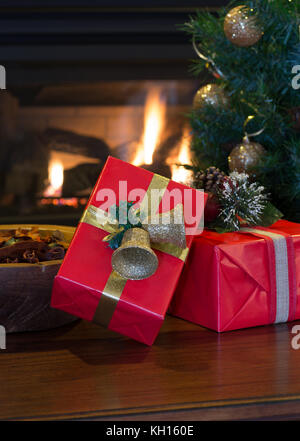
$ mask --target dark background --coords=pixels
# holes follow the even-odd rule
[[[35,93],[42,85],[81,81],[155,79],[174,79],[187,78],[190,59],[195,56],[187,35],[178,28],[198,9],[205,8],[214,11],[229,2],[218,0],[177,1],[163,0],[131,0],[125,2],[121,0],[30,0],[26,1],[16,0],[1,0],[0,5],[0,63],[6,66],[7,74],[7,85],[20,99],[21,104],[29,104]]]

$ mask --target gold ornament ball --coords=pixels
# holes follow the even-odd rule
[[[233,149],[228,158],[228,162],[230,171],[244,172],[250,175],[253,174],[253,167],[255,167],[266,153],[266,151],[262,145],[258,143],[249,141],[247,137],[245,137],[242,143],[239,144]]]
[[[196,93],[194,97],[193,104],[194,109],[199,109],[203,107],[208,104],[217,107],[225,106],[228,104],[228,100],[222,88],[215,84],[207,84],[199,89]]]
[[[243,5],[236,7],[229,11],[225,18],[224,25],[224,31],[226,36],[230,42],[238,46],[243,47],[248,47],[253,45],[259,41],[263,34],[261,27],[259,25],[255,16],[249,15],[249,9]]]

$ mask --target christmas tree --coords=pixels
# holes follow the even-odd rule
[[[300,222],[300,74],[300,40],[299,36],[300,14],[300,0],[245,0],[242,4],[235,1],[217,13],[200,12],[184,25],[184,30],[189,33],[196,52],[198,56],[191,68],[197,76],[205,70],[210,72],[213,84],[205,85],[195,94],[194,105],[190,117],[193,134],[192,148],[195,160],[194,169],[196,175],[207,167],[214,166],[227,173],[234,170],[248,173],[252,180],[264,186],[271,195],[272,203],[281,210],[286,219]]]

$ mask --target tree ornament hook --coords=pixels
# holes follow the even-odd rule
[[[200,52],[196,44],[195,38],[194,34],[192,40],[193,47],[198,57],[205,61],[212,66],[215,71],[219,76],[220,77],[224,79],[226,78],[225,76],[217,66],[211,58],[207,57]]]

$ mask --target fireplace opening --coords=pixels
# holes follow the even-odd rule
[[[198,8],[207,8],[212,11],[225,4],[225,0],[174,1],[170,0],[130,2],[125,6],[118,0],[73,1],[69,0],[45,2],[40,5],[30,1],[11,0],[0,5],[1,25],[0,59],[6,70],[7,90],[0,90],[0,220],[1,224],[27,223],[76,225],[108,155],[111,155],[175,180],[188,181],[190,172],[177,164],[191,163],[190,134],[187,115],[191,110],[194,96],[199,87],[212,79],[206,72],[196,79],[188,71],[195,54],[188,37],[180,28]]]
[[[178,164],[191,164],[190,143],[190,130],[187,116],[199,83],[193,79],[151,80],[101,81],[93,83],[73,83],[46,85],[37,92],[29,106],[22,104],[9,90],[1,92],[0,106],[1,154],[0,162],[1,170],[0,215],[3,224],[14,222],[76,224],[87,202],[90,193],[109,154],[172,179],[185,183],[189,178],[189,172]]]

